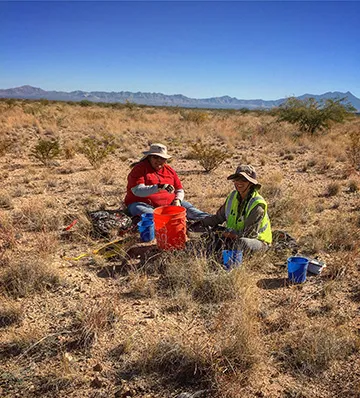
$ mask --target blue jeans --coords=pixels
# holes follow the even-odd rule
[[[182,201],[180,205],[186,209],[186,215],[188,220],[199,220],[209,216],[209,214],[198,209],[194,207],[190,202]],[[137,202],[130,204],[127,208],[128,212],[133,216],[140,215],[144,213],[153,213],[154,207],[148,204],[141,202]]]

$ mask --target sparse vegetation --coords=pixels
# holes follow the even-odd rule
[[[10,138],[13,144],[0,155],[0,331],[0,395],[7,398],[18,396],[125,396],[164,398],[197,393],[214,398],[267,397],[355,396],[359,388],[355,370],[360,364],[357,324],[359,297],[359,183],[356,152],[360,118],[345,119],[343,124],[331,122],[326,134],[306,134],[291,123],[281,122],[271,112],[198,110],[207,116],[197,120],[189,109],[145,107],[122,104],[87,104],[21,100],[0,100],[0,140]],[[185,199],[213,215],[234,186],[226,178],[239,163],[250,163],[255,166],[262,187],[260,192],[266,200],[273,229],[284,230],[297,240],[297,253],[324,261],[327,265],[320,275],[308,275],[305,285],[287,285],[286,259],[294,249],[273,247],[267,252],[244,258],[242,267],[227,273],[222,267],[220,256],[208,254],[199,234],[190,232],[185,251],[157,251],[155,243],[140,244],[137,231],[120,236],[115,257],[109,258],[96,251],[109,240],[94,238],[87,211],[119,208],[125,193],[130,163],[137,160],[149,142],[164,142],[173,158],[172,165],[179,175],[185,189]],[[27,155],[34,147],[39,137],[49,141],[57,139],[61,144],[60,168],[38,168]],[[195,140],[197,149],[204,152],[211,169],[218,151],[234,157],[225,157],[212,174],[202,173],[198,156],[191,147]],[[89,159],[77,152],[87,138],[94,144],[94,168],[106,164],[101,170],[89,168]]]
[[[194,110],[190,110],[186,111],[184,110],[180,112],[181,118],[183,121],[195,123],[195,124],[199,125],[207,121],[209,117],[209,116],[206,112],[202,111]]]
[[[206,172],[210,172],[214,170],[220,166],[225,160],[231,158],[232,155],[227,148],[220,149],[214,145],[207,144],[202,142],[197,142],[192,144],[190,153],[188,154],[192,159],[196,159]]]
[[[115,151],[115,140],[113,136],[108,135],[100,138],[92,137],[84,138],[81,143],[79,150],[87,159],[92,166],[96,169],[100,167],[105,161],[108,156]]]
[[[350,104],[344,104],[344,98],[335,100],[331,99],[326,100],[324,103],[320,103],[313,98],[302,100],[292,97],[286,100],[278,109],[278,115],[279,121],[286,121],[298,125],[301,131],[313,134],[320,130],[327,129],[331,126],[332,123],[343,123],[351,114],[355,110]]]
[[[332,361],[345,358],[359,349],[359,338],[350,331],[339,327],[338,328],[326,326],[313,326],[303,331],[292,334],[289,338],[288,344],[285,348],[284,359],[287,365],[296,372],[300,372],[309,375],[318,375],[329,367]]]
[[[13,261],[4,269],[0,275],[0,291],[1,291],[13,297],[25,297],[37,292],[41,292],[47,289],[55,287],[60,284],[60,279],[57,273],[46,264],[30,258],[28,259]]]
[[[334,196],[338,194],[340,190],[340,185],[338,183],[334,182],[332,183],[330,183],[327,187],[326,193],[325,195],[329,197]]]
[[[59,157],[61,152],[59,140],[55,139],[40,139],[34,147],[32,148],[30,156],[44,165],[49,167],[50,163]]]

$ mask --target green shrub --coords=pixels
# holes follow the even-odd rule
[[[116,147],[115,142],[115,137],[108,135],[100,138],[92,137],[85,138],[81,141],[81,145],[79,148],[79,152],[83,154],[94,168],[99,168],[103,164],[105,160],[109,155],[115,151]]]
[[[337,100],[329,99],[325,100],[325,102],[317,102],[314,98],[310,98],[303,100],[293,97],[289,98],[278,108],[277,112],[279,121],[286,121],[299,126],[300,131],[312,134],[320,130],[327,129],[331,126],[332,123],[340,123],[350,116],[355,109],[349,104],[343,104],[344,98],[338,99]]]
[[[209,144],[207,144],[200,142],[198,142],[191,145],[191,150],[188,156],[193,159],[197,160],[200,164],[205,170],[206,172],[210,172],[220,166],[226,159],[231,158],[232,154],[228,150],[215,147]]]
[[[30,156],[41,162],[44,166],[49,166],[53,160],[55,160],[61,153],[60,144],[58,139],[53,139],[49,140],[45,139],[39,139],[38,143],[33,147],[31,151]]]

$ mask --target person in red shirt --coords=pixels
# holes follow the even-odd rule
[[[166,163],[171,157],[167,152],[167,147],[161,143],[151,144],[149,151],[143,152],[144,156],[132,169],[128,176],[127,192],[125,198],[125,204],[131,216],[139,216],[144,213],[152,213],[155,207],[171,205],[184,207],[187,212],[187,218],[191,220],[198,220],[206,217],[210,214],[201,211],[188,202],[184,201],[184,191],[180,180],[175,170]]]

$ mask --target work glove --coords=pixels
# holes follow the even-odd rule
[[[170,193],[173,193],[175,190],[174,186],[173,186],[170,184],[157,184],[159,190],[165,190]]]
[[[171,204],[171,205],[176,206],[181,206],[181,201],[179,199],[175,199]]]

